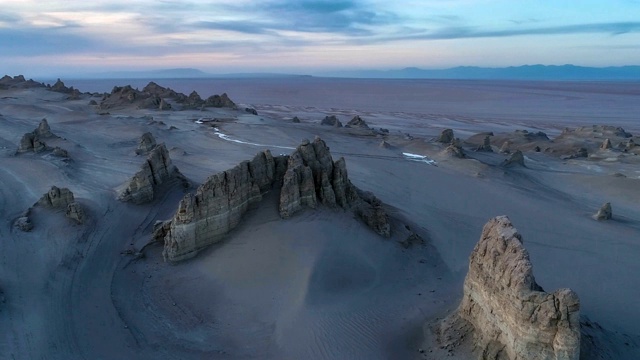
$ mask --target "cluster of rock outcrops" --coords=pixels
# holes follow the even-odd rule
[[[110,94],[105,95],[99,105],[100,109],[105,110],[118,107],[134,105],[140,108],[166,110],[172,109],[172,105],[167,100],[171,100],[174,104],[178,104],[181,109],[193,109],[207,107],[213,107],[220,108],[222,107],[236,109],[236,104],[230,99],[226,93],[219,95],[215,95],[203,100],[198,93],[194,91],[188,96],[168,88],[163,87],[153,82],[151,82],[141,90],[134,89],[130,86],[114,87]]]
[[[34,205],[45,208],[65,211],[65,216],[78,224],[83,224],[86,220],[87,216],[83,206],[75,200],[73,193],[67,188],[59,188],[53,185],[50,190],[41,197]],[[33,229],[33,225],[31,221],[31,216],[32,208],[29,208],[15,221],[14,226],[23,231],[29,231]]]
[[[54,147],[52,150],[43,139],[53,139],[59,137],[52,133],[49,125],[46,119],[42,119],[37,128],[33,131],[29,133],[25,133],[21,139],[17,151],[18,154],[22,153],[33,152],[38,153],[46,151],[53,150],[53,155],[60,157],[68,157],[68,152],[60,147]]]
[[[19,75],[12,77],[8,75],[4,75],[0,80],[0,89],[5,90],[11,88],[26,88],[45,87],[44,83],[39,83],[31,79],[27,80],[25,78],[23,75]]]
[[[378,234],[388,237],[391,231],[388,217],[380,201],[371,194],[360,191],[349,181],[344,158],[333,161],[328,147],[319,137],[312,142],[306,140],[289,156],[282,155],[274,157],[268,150],[257,154],[251,161],[244,161],[233,168],[209,177],[205,183],[198,188],[195,194],[188,194],[180,201],[177,212],[172,219],[157,226],[154,236],[158,239],[164,241],[164,258],[168,261],[175,262],[195,256],[198,251],[223,239],[226,234],[238,224],[243,214],[252,206],[262,200],[263,195],[272,188],[281,189],[278,208],[282,218],[287,218],[306,208],[315,208],[321,204],[330,208],[350,209]]]
[[[184,186],[188,188],[189,184],[187,180],[172,163],[170,157],[169,153],[164,143],[156,144],[155,138],[149,133],[145,133],[140,139],[136,153],[141,154],[148,154],[146,160],[142,165],[140,169],[122,188],[119,193],[118,199],[122,201],[129,202],[136,204],[141,204],[149,202],[153,200],[156,194],[157,189],[163,184],[177,180]]]
[[[544,360],[578,360],[580,355],[580,324],[579,313],[580,303],[577,295],[571,289],[561,289],[548,294],[536,283],[528,253],[523,246],[521,236],[505,215],[491,220],[485,225],[480,239],[470,256],[469,271],[465,279],[463,299],[457,311],[443,322],[442,332],[446,332],[458,322],[468,322],[473,328],[474,345],[481,359]]]

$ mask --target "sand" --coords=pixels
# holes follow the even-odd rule
[[[533,263],[536,280],[547,290],[570,286],[581,297],[582,313],[607,331],[594,331],[599,346],[584,358],[632,359],[640,357],[640,261],[640,162],[630,155],[625,161],[563,160],[552,154],[525,152],[527,168],[499,168],[505,154],[468,152],[468,159],[443,156],[442,146],[429,141],[448,125],[462,138],[481,131],[510,131],[520,123],[504,120],[514,112],[506,108],[496,123],[469,113],[460,119],[453,108],[446,124],[441,117],[423,116],[414,112],[357,111],[345,108],[332,111],[345,123],[356,113],[373,127],[388,128],[390,148],[380,148],[381,137],[355,129],[338,129],[318,125],[329,110],[277,104],[256,105],[259,115],[221,109],[202,111],[111,110],[109,115],[98,115],[85,94],[80,100],[65,100],[65,95],[41,89],[0,89],[0,287],[6,300],[0,304],[0,358],[15,359],[304,359],[404,359],[439,358],[448,354],[437,346],[429,327],[458,305],[470,254],[486,221],[497,215],[508,215],[522,234]],[[174,265],[163,263],[160,244],[145,246],[143,259],[126,254],[128,249],[139,250],[149,243],[154,222],[171,218],[185,190],[174,186],[150,204],[138,206],[116,201],[116,188],[136,172],[144,158],[135,154],[138,137],[148,130],[169,148],[173,163],[196,185],[264,149],[287,154],[304,138],[323,137],[335,158],[345,156],[351,181],[362,189],[371,191],[388,206],[393,217],[405,221],[426,240],[424,245],[403,248],[398,237],[382,239],[348,213],[327,209],[309,210],[284,221],[278,216],[275,191],[269,193],[258,208],[250,211],[224,241],[202,252],[196,258]],[[74,225],[61,214],[45,209],[33,210],[34,230],[26,233],[12,227],[13,221],[53,185],[70,188],[90,217],[85,225]],[[14,154],[23,133],[32,131],[44,116],[59,139],[50,142],[69,151],[69,162],[46,154]],[[542,89],[534,83],[531,97],[521,93],[511,106],[544,107],[545,101],[581,91],[594,98],[603,90],[592,84],[580,89]],[[604,201],[613,203],[614,221],[596,222],[591,217]],[[565,126],[591,126],[572,117],[545,128],[546,121],[536,128],[553,133]],[[233,119],[218,123],[196,123],[202,117]],[[473,358],[465,348],[454,351],[453,358]],[[295,114],[303,121],[298,125],[290,121]],[[615,172],[624,172],[628,177],[614,177]],[[606,87],[607,97],[616,96]],[[453,95],[451,85],[442,85]]]

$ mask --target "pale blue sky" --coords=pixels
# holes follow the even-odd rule
[[[640,65],[640,0],[582,0],[578,1],[516,0],[342,0],[256,1],[240,0],[194,1],[153,0],[67,1],[0,0],[0,61],[3,73],[36,76],[99,71],[191,67],[214,73],[264,71],[298,73],[312,73],[325,70],[388,69],[408,67],[443,68],[462,65],[503,66],[530,64],[572,64],[589,66]]]

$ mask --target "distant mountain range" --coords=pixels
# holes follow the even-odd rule
[[[522,66],[492,68],[482,67],[464,66],[445,69],[423,69],[412,67],[395,70],[358,70],[318,73],[314,76],[323,77],[406,79],[453,79],[534,80],[620,80],[625,81],[640,80],[640,66],[596,67],[586,67],[571,65],[526,65]],[[79,77],[86,78],[115,78],[132,79],[136,78],[151,79],[182,78],[280,78],[303,77],[310,75],[304,75],[269,73],[248,73],[214,74],[191,68],[178,68],[143,71],[116,71],[87,74]]]
[[[507,80],[640,80],[640,66],[601,67],[601,68],[570,65],[524,65],[524,66],[492,68],[466,66],[435,70],[422,69],[413,67],[396,70],[347,71],[325,74],[329,76],[363,78],[389,78],[412,79],[484,79]]]

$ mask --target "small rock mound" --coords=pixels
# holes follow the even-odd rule
[[[338,127],[343,127],[343,125],[334,114],[330,116],[325,116],[325,118],[321,121],[321,125],[331,126]]]
[[[457,158],[464,158],[467,156],[466,155],[463,149],[459,144],[454,142],[447,146],[443,152],[445,155]]]
[[[491,139],[489,135],[486,135],[483,141],[483,144],[479,146],[476,149],[476,151],[481,152],[493,152],[493,150],[491,146]]]
[[[80,204],[76,202],[73,202],[68,204],[65,214],[67,217],[73,220],[77,223],[79,224],[83,224],[84,223],[86,219],[86,215],[84,209]]]
[[[166,146],[162,143],[153,148],[138,172],[125,184],[118,197],[119,200],[136,204],[142,204],[152,201],[159,186],[172,180],[180,180],[185,187],[189,186],[186,179],[172,163]]]
[[[369,129],[369,127],[367,124],[360,116],[357,115],[355,116],[346,124],[350,127],[358,128]]]
[[[292,120],[293,123],[301,123],[301,120],[296,116],[294,116]]]
[[[520,150],[516,150],[515,152],[510,155],[508,159],[504,160],[500,165],[500,166],[505,167],[509,167],[520,166],[525,167],[524,159],[524,155],[523,154]]]
[[[138,146],[135,152],[139,155],[148,153],[152,150],[157,146],[156,140],[153,135],[149,132],[145,132],[140,138],[138,144]]]
[[[612,208],[611,204],[608,202],[604,204],[603,204],[596,214],[592,215],[594,219],[599,221],[604,220],[608,220],[612,219]]]
[[[253,115],[258,115],[258,113],[256,109],[254,108],[247,107],[246,109],[245,107],[245,112],[249,113]]]
[[[391,148],[391,145],[387,142],[384,140],[380,142],[379,146],[380,148],[384,148],[386,149]]]
[[[454,133],[452,129],[446,129],[441,132],[440,136],[436,139],[436,143],[437,142],[445,144],[449,144],[453,142],[455,138],[454,137]]]
[[[611,149],[612,147],[612,146],[611,142],[609,138],[606,138],[602,143],[600,147],[600,149],[606,150],[607,149]]]
[[[548,294],[536,283],[528,253],[522,243],[522,238],[506,216],[500,216],[491,220],[485,225],[480,239],[470,256],[468,273],[465,279],[463,299],[457,311],[443,322],[442,333],[452,329],[465,328],[459,323],[469,323],[472,327],[474,346],[483,359],[517,359],[540,360],[555,359],[578,360],[580,356],[580,322],[579,313],[580,303],[577,295],[571,289],[561,289]]]

